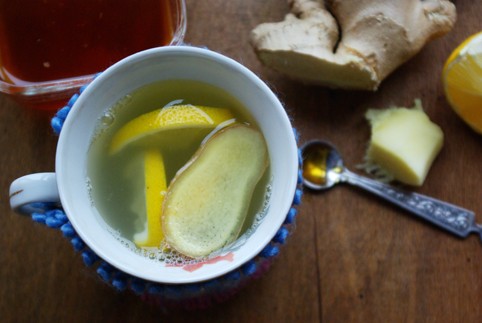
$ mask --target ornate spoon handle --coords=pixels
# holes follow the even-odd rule
[[[460,237],[465,238],[472,232],[477,232],[482,240],[482,225],[475,223],[475,213],[466,209],[421,194],[405,191],[396,187],[363,177],[344,169],[341,173],[339,180],[357,186],[375,194],[401,207],[438,226]]]

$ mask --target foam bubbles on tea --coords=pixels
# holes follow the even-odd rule
[[[108,127],[113,123],[115,118],[113,114],[110,112],[106,112],[100,119],[100,126],[103,127]]]
[[[197,261],[168,248],[164,240],[155,247],[145,247],[139,248],[133,240],[136,235],[143,232],[147,224],[146,187],[145,171],[150,164],[146,160],[146,150],[151,149],[153,144],[161,153],[164,166],[166,186],[186,164],[196,152],[201,144],[214,129],[198,127],[194,129],[188,128],[150,134],[132,143],[127,144],[117,153],[109,153],[111,143],[117,132],[127,124],[138,117],[164,107],[175,108],[180,105],[187,105],[209,107],[224,109],[234,116],[235,121],[257,128],[256,123],[239,101],[221,89],[205,83],[185,80],[170,80],[157,82],[140,88],[122,98],[98,120],[97,131],[92,141],[88,158],[88,183],[90,195],[94,206],[112,234],[129,250],[150,259],[173,265],[191,264]],[[242,244],[261,222],[269,207],[269,184],[271,180],[269,167],[256,186],[249,206],[248,215],[238,239],[232,244],[214,252],[212,256],[218,255],[230,248]],[[142,130],[134,129],[133,132]]]

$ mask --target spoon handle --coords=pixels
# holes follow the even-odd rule
[[[403,190],[356,174],[345,169],[342,173],[340,180],[364,189],[395,204],[448,231],[457,236],[464,238],[468,236],[471,232],[477,232],[482,240],[482,226],[475,223],[475,216],[474,212],[440,200],[420,194]]]

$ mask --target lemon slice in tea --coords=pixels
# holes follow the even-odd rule
[[[167,183],[163,158],[159,150],[155,149],[149,149],[144,154],[144,174],[146,221],[143,231],[135,234],[133,239],[135,244],[139,247],[158,247],[164,238],[161,222],[161,215],[162,205],[167,188]]]
[[[187,105],[175,105],[155,110],[151,112],[141,115],[127,123],[116,132],[111,142],[110,149],[110,154],[118,152],[129,144],[147,136],[171,129],[198,128],[214,128],[223,122],[227,121],[235,118],[228,109],[201,106]]]
[[[478,133],[482,134],[482,32],[470,37],[455,49],[447,60],[443,69],[443,81],[446,98],[459,117]]]

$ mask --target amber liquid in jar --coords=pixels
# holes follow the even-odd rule
[[[34,82],[43,82],[93,74],[102,71],[119,60],[131,54],[145,49],[169,44],[173,36],[173,23],[168,0],[85,0],[81,1],[67,0],[0,0],[0,79],[8,83],[22,85]]]

